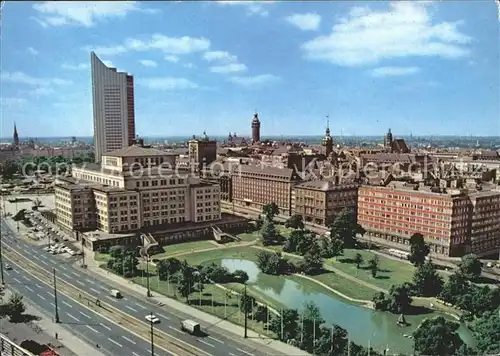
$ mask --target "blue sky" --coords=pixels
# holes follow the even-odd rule
[[[309,2],[159,2],[7,2],[2,13],[2,108],[1,137],[10,136],[14,120],[22,137],[63,136],[86,136],[92,133],[92,107],[89,51],[94,49],[100,58],[135,77],[136,125],[138,134],[167,136],[201,134],[205,128],[209,135],[226,135],[229,131],[248,136],[254,110],[258,109],[262,124],[262,135],[323,135],[328,114],[333,135],[358,135],[383,134],[390,126],[394,134],[500,135],[498,9],[492,1],[409,1],[393,3],[379,1]]]

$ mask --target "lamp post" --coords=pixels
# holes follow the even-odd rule
[[[146,254],[146,268],[147,286],[147,297],[151,297],[150,285],[149,266],[149,256],[150,255]]]
[[[0,230],[0,270],[1,284],[4,285],[5,285],[4,276],[3,262],[2,249],[2,233]]]
[[[151,351],[151,356],[154,356],[154,342],[153,325],[153,314],[151,311],[150,316],[150,333]]]
[[[248,318],[247,299],[247,286],[245,282],[244,287],[244,338],[246,338],[248,337],[247,332],[247,322]]]
[[[55,314],[55,321],[56,323],[60,323],[58,308],[57,290],[56,281],[56,271],[54,267],[53,269],[53,278],[54,296]]]

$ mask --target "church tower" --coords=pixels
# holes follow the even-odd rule
[[[393,136],[392,135],[390,127],[384,138],[384,148],[390,152],[392,151]]]
[[[252,122],[251,126],[252,130],[252,139],[253,143],[260,142],[260,121],[258,117],[258,113],[256,111],[255,113]]]
[[[333,139],[330,134],[329,122],[329,118],[327,116],[327,124],[326,128],[325,135],[322,140],[322,146],[326,147],[325,148],[325,155],[328,157],[333,151]]]
[[[16,125],[14,122],[13,142],[13,143],[14,148],[19,148],[19,138]]]

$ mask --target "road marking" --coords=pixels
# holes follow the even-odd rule
[[[86,281],[92,284],[94,284],[94,282],[88,279],[86,279]]]
[[[125,336],[122,336],[122,338],[135,345],[136,343],[136,342],[130,339]]]
[[[43,287],[38,284],[35,284],[37,288],[42,289]]]
[[[107,291],[108,289],[107,288],[103,286],[99,286],[100,288]]]
[[[44,300],[46,300],[46,298],[39,294],[37,294],[38,297]]]
[[[254,355],[248,352],[238,348],[236,349],[241,352],[250,356],[254,356]]]
[[[184,334],[184,332],[174,327],[170,326],[169,327],[170,329],[182,334]]]
[[[134,352],[131,353],[135,356],[140,356],[140,355]]]
[[[37,259],[35,260],[40,260],[40,258],[36,256],[33,256],[33,258]]]
[[[147,308],[143,306],[138,303],[133,303],[143,309],[147,309]]]
[[[199,339],[197,339],[197,341],[211,347],[214,347],[215,349],[215,346],[203,340]]]
[[[66,313],[68,316],[78,322],[79,322],[79,319],[78,319],[72,315],[68,313]]]
[[[22,278],[26,280],[31,280],[29,278],[23,275]]]
[[[60,266],[62,269],[67,270],[67,268],[61,265]]]
[[[14,277],[13,280],[20,284],[21,284],[21,281]]]
[[[24,287],[32,292],[34,292],[33,289],[29,288],[31,287],[26,286]]]
[[[228,353],[229,356],[236,356],[236,355],[232,353]]]
[[[89,289],[95,292],[95,293],[100,294],[100,292],[93,288],[91,288]]]
[[[77,277],[78,277],[80,276],[76,273],[74,272],[70,272]]]
[[[132,307],[125,305],[125,307],[135,312],[137,312],[137,310],[132,308]]]
[[[90,319],[92,318],[90,316],[86,314],[81,311],[79,311],[80,314]]]
[[[110,338],[108,338],[108,340],[120,347],[124,347],[122,345]]]
[[[53,293],[51,292],[47,292],[48,295],[52,297],[54,297]]]
[[[92,327],[88,325],[86,325],[87,328],[97,333],[99,333],[97,330]]]
[[[48,265],[48,263],[42,260],[40,262],[45,265]]]
[[[81,285],[84,286],[86,285],[82,282],[78,280],[76,280],[76,284],[77,283]]]
[[[100,323],[101,326],[111,331],[111,328],[106,325],[102,323]]]
[[[65,273],[63,273],[64,276],[71,279],[72,277]]]
[[[156,313],[157,315],[167,320],[170,320],[170,318],[162,314]]]
[[[50,304],[54,307],[55,307],[55,304],[51,302]]]
[[[215,341],[221,344],[224,344],[224,342],[214,337],[210,336],[207,337],[210,338],[210,339]]]
[[[70,304],[64,301],[62,303],[69,307],[69,308],[73,308],[74,307]]]

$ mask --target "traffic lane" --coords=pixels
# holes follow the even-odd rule
[[[97,282],[90,279],[88,274],[78,267],[69,264],[65,266],[64,262],[60,256],[49,254],[43,250],[42,246],[31,245],[23,243],[24,249],[14,248],[27,258],[36,260],[40,267],[52,271],[53,267],[57,271],[57,277],[77,287],[82,289],[98,298],[106,298],[106,302],[108,302],[121,311],[133,316],[140,320],[144,319],[146,315],[152,312],[162,319],[162,323],[158,324],[157,328],[177,338],[194,345],[205,351],[222,355],[234,354],[236,352],[251,355],[259,352],[264,347],[260,345],[248,345],[248,343],[239,343],[214,330],[208,330],[211,334],[206,338],[200,338],[192,336],[179,330],[180,321],[189,317],[180,318],[175,315],[169,313],[155,304],[147,302],[147,303],[131,295],[119,300],[110,296],[109,291],[114,287],[102,281]]]
[[[95,312],[84,307],[67,297],[62,293],[58,293],[58,308],[61,324],[72,332],[76,332],[91,344],[98,344],[102,350],[111,355],[124,354],[136,356],[148,355],[150,351],[150,343],[136,336],[125,329],[101,317]],[[54,315],[55,309],[53,289],[45,284],[40,282],[31,280],[22,269],[14,269],[7,272],[9,279],[6,279],[8,284],[19,292],[34,304],[44,310],[48,315]],[[161,351],[155,353],[159,355],[170,355]]]

